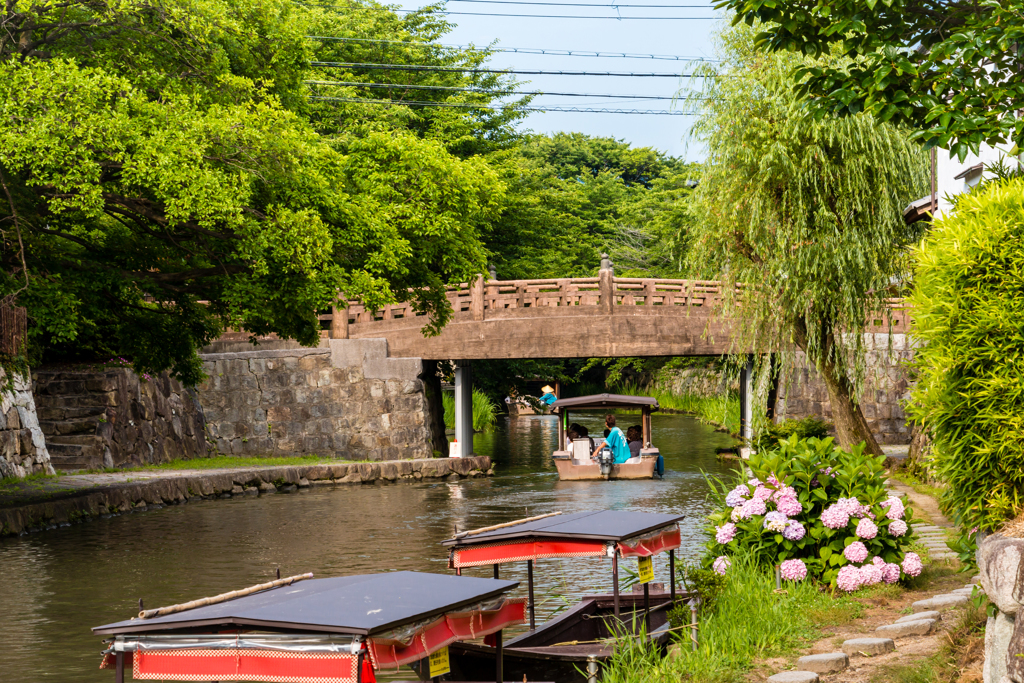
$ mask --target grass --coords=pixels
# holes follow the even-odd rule
[[[496,422],[499,409],[486,394],[474,388],[472,401],[473,417],[473,429],[477,432],[483,431],[491,426]],[[455,429],[455,401],[454,392],[443,392],[442,399],[444,410],[444,419],[446,428]]]
[[[634,396],[649,396],[657,399],[662,410],[666,410],[693,415],[703,422],[723,428],[731,434],[736,434],[739,430],[739,397],[731,392],[711,397],[701,396],[692,393],[678,394],[654,387],[644,388],[634,384],[626,384],[608,390],[612,393]]]
[[[825,593],[809,582],[787,583],[784,591],[776,593],[773,575],[759,569],[748,560],[733,558],[726,586],[716,602],[713,613],[701,621],[698,637],[701,646],[693,653],[685,642],[676,656],[660,659],[655,651],[645,652],[633,645],[625,655],[617,655],[603,672],[603,683],[632,683],[636,681],[655,683],[677,683],[682,680],[716,683],[732,683],[746,680],[746,673],[758,659],[790,654],[819,637],[821,626],[845,624],[861,616],[864,606],[849,596]]]
[[[127,468],[103,468],[86,470],[80,473],[88,474],[99,473],[118,473],[138,471],[182,470],[196,470],[251,467],[288,466],[298,466],[318,464],[334,460],[333,458],[313,456],[277,457],[238,457],[221,455],[216,457],[175,460],[159,464]]]
[[[905,470],[897,470],[891,477],[911,487],[917,492],[931,497],[939,501],[945,491],[944,487],[938,486],[924,482],[917,477]]]

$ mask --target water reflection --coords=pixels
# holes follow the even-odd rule
[[[730,439],[682,416],[654,415],[655,442],[665,454],[667,471],[664,481],[596,482],[559,482],[550,458],[558,436],[553,417],[530,417],[501,422],[494,431],[477,437],[476,451],[494,457],[497,472],[494,478],[447,482],[318,488],[287,495],[199,502],[104,520],[0,542],[0,631],[6,636],[0,659],[4,682],[110,682],[112,673],[99,671],[99,641],[88,628],[136,614],[140,597],[149,608],[222,592],[267,580],[279,566],[283,576],[311,571],[320,576],[399,570],[446,572],[446,559],[439,545],[457,526],[461,531],[548,512],[601,509],[676,512],[688,515],[683,524],[684,555],[699,553],[699,528],[707,509],[702,472],[721,473],[713,450]],[[581,594],[610,589],[610,564],[601,560],[537,562],[540,620]],[[601,416],[581,414],[572,418],[599,434]],[[525,582],[525,565],[505,567],[502,577]],[[656,580],[668,579],[663,561]],[[470,572],[488,577],[489,568]]]

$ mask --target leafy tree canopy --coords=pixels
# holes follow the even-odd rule
[[[981,144],[1024,143],[1024,120],[1012,114],[1024,108],[1024,79],[1020,78],[1020,46],[1024,38],[1024,4],[1021,0],[932,2],[928,0],[804,0],[780,2],[773,0],[725,0],[717,5],[736,11],[736,21],[757,22],[762,29],[756,40],[770,50],[798,51],[811,55],[830,54],[837,46],[849,61],[799,64],[795,74],[817,115],[870,113],[878,120],[912,126],[926,145],[947,148],[963,159],[969,150],[977,153]]]
[[[406,60],[472,67],[487,58],[484,51],[456,52],[431,44],[448,26],[427,11],[401,18],[372,3],[337,13],[329,8],[280,0],[69,0],[21,0],[5,5],[0,48],[0,226],[3,233],[1,296],[28,308],[35,359],[63,360],[107,354],[129,355],[140,372],[169,369],[190,384],[202,376],[197,350],[228,327],[315,343],[320,332],[316,312],[330,305],[339,289],[376,307],[419,289],[419,307],[431,313],[435,328],[446,321],[445,283],[464,281],[487,263],[480,232],[502,209],[506,186],[487,156],[504,154],[514,144],[517,109],[399,106],[408,93],[362,86],[317,85],[324,82],[407,84],[420,81],[485,90],[503,81],[492,75],[361,71],[317,64]],[[415,98],[487,104],[488,93],[431,91]],[[411,45],[315,39],[311,36],[404,40]],[[344,101],[371,96],[390,102],[377,105]]]
[[[881,311],[907,271],[906,248],[919,237],[919,231],[903,222],[901,208],[922,192],[927,179],[924,155],[898,126],[878,122],[869,115],[811,117],[804,109],[790,76],[794,67],[837,65],[831,56],[816,60],[785,52],[766,53],[754,46],[756,29],[741,24],[721,34],[721,65],[705,68],[707,83],[694,133],[708,145],[709,155],[694,201],[698,220],[693,221],[693,263],[706,274],[743,287],[731,303],[738,327],[737,343],[787,353],[794,343],[818,369],[827,387],[840,442],[846,447],[866,440],[872,453],[880,452],[857,405],[864,368],[863,328],[870,314]]]

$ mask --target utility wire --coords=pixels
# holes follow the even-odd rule
[[[334,102],[374,104],[397,106],[414,106],[471,109],[498,110],[512,107],[495,107],[487,105],[421,101],[372,100],[374,99],[325,97],[313,96],[310,100]],[[556,112],[630,114],[645,115],[695,115],[694,113],[668,110],[658,110],[616,109],[552,106],[554,107],[515,107],[515,111]]]
[[[365,82],[306,81],[306,85],[375,88],[401,90],[412,90],[477,93],[493,95],[540,96],[584,97],[655,100],[674,100],[678,98],[670,96],[656,96],[624,94],[567,93],[563,92],[499,90],[490,90],[477,88],[463,87]]]
[[[431,65],[410,65],[313,61],[310,66],[330,68],[347,68],[369,70],[439,72],[470,73],[487,73],[513,75],[599,76],[618,77],[694,78],[704,78],[701,74],[613,72],[527,70],[515,69],[495,69],[473,68],[446,67]]]
[[[529,54],[552,56],[646,59],[655,60],[716,62],[720,60],[712,60],[702,57],[632,53],[534,48],[500,47],[482,47],[467,45],[454,45],[379,39],[371,39],[329,36],[306,36],[311,39],[347,42],[359,42],[404,45],[415,47],[437,47],[460,50],[475,50],[479,52]]]
[[[420,9],[411,10],[398,8],[394,9],[369,7],[360,7],[355,9],[391,11],[395,12],[410,13],[426,12],[431,14],[447,16],[452,15],[535,18],[582,19],[640,20],[716,20],[720,17],[699,17],[629,16],[614,16],[606,15],[602,16],[588,15],[549,15],[527,14],[488,13],[450,11],[446,10]]]
[[[450,2],[465,2],[493,4],[534,5],[564,7],[598,7],[616,10],[639,8],[669,8],[676,9],[680,8],[695,9],[715,9],[714,5],[683,5],[661,4],[620,4],[598,3],[573,3],[551,2],[540,2],[524,0],[446,0]]]

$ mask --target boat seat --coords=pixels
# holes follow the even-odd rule
[[[635,456],[628,459],[623,463],[621,464],[641,464],[642,460],[643,459],[639,456]]]

